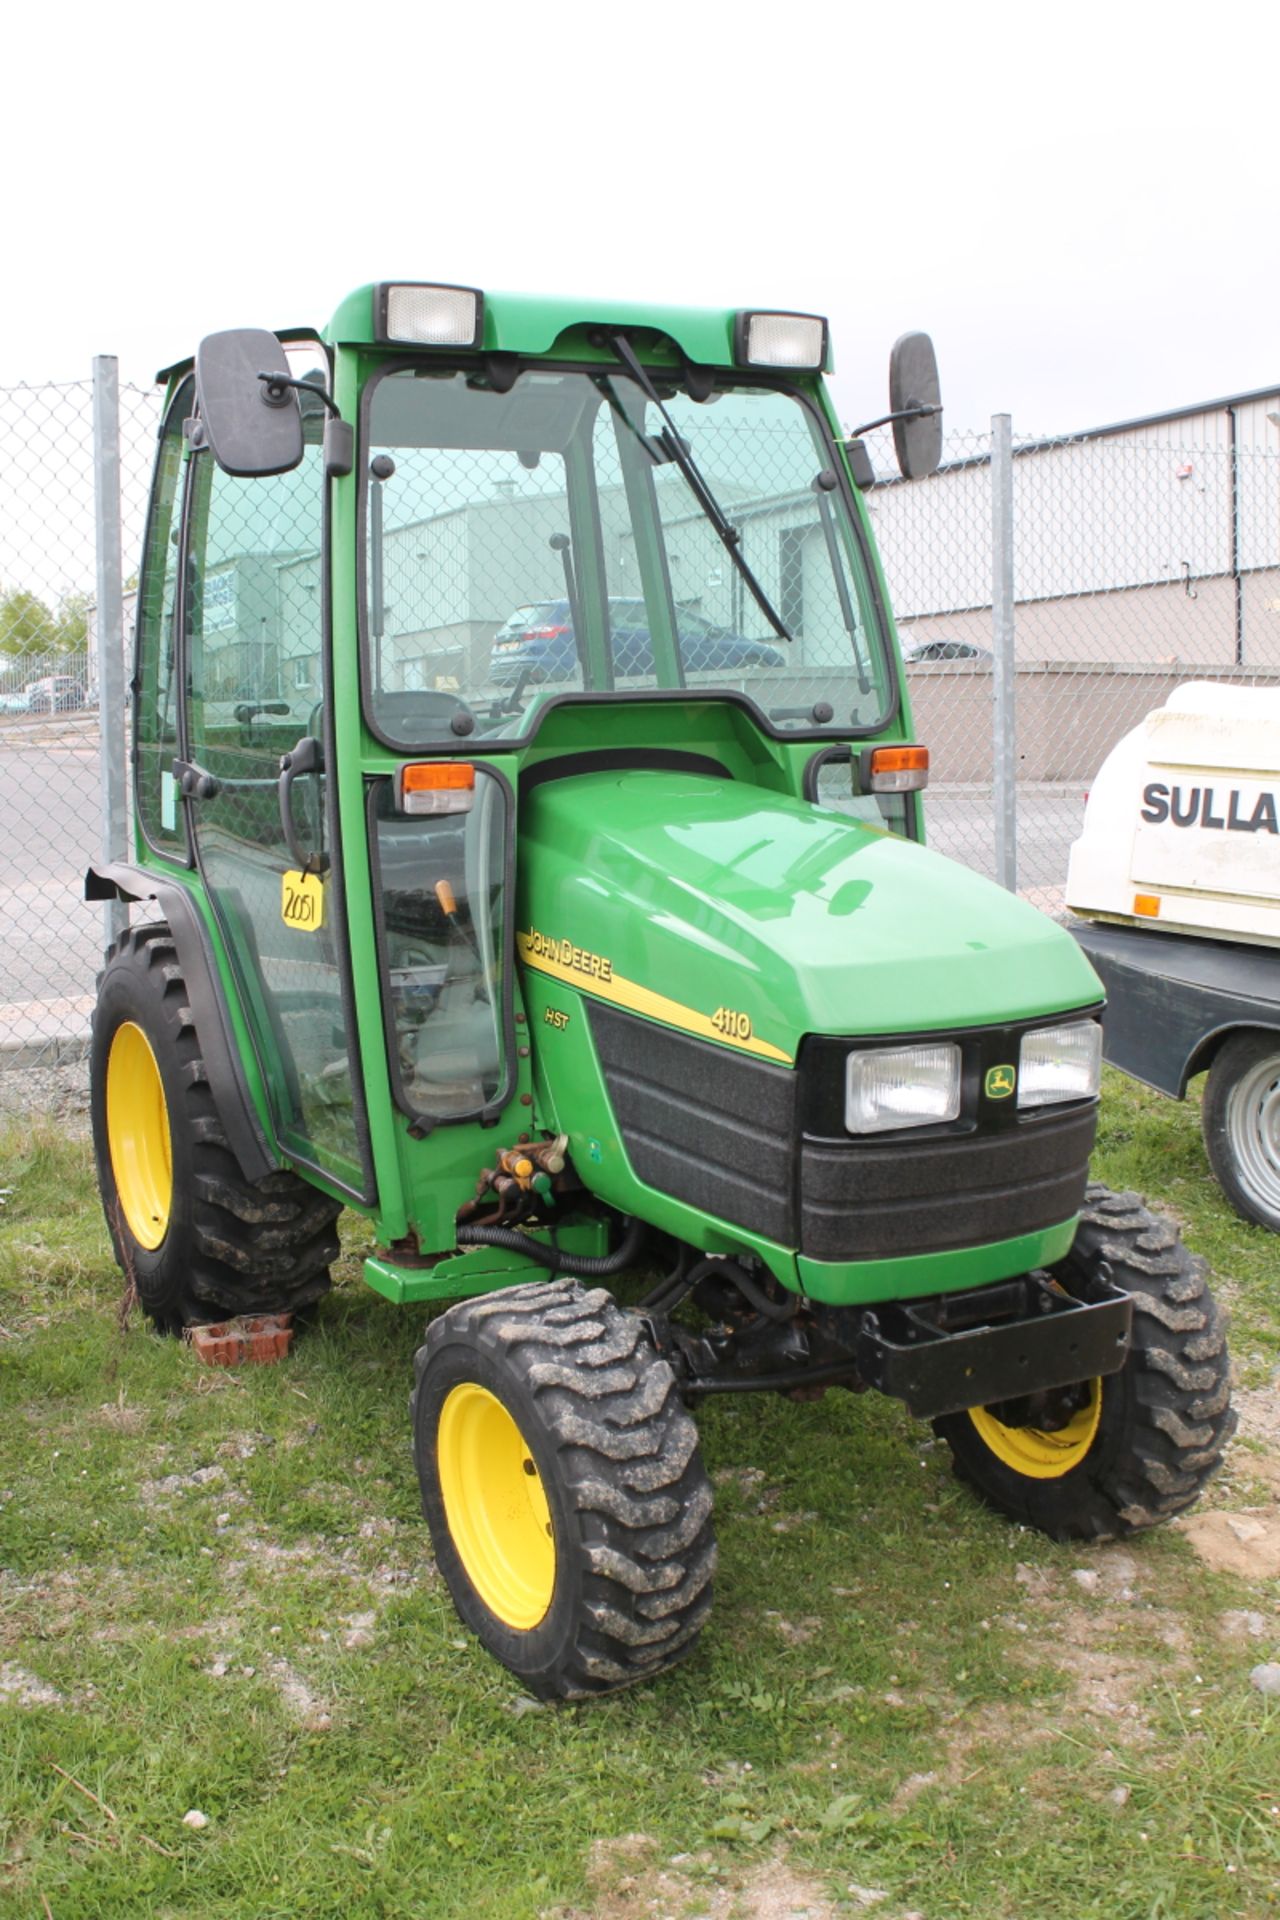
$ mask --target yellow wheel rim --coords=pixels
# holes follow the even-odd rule
[[[1086,1457],[1096,1438],[1102,1413],[1102,1382],[1097,1378],[1090,1383],[1088,1401],[1065,1426],[1054,1431],[1006,1425],[985,1408],[969,1409],[969,1417],[985,1445],[1003,1464],[1022,1476],[1037,1479],[1053,1479],[1066,1475]]]
[[[168,1229],[172,1200],[171,1136],[166,1101],[155,1054],[145,1034],[137,1024],[127,1021],[116,1030],[111,1043],[106,1071],[106,1123],[111,1170],[124,1219],[134,1240],[149,1251],[160,1247]]]
[[[439,1480],[449,1532],[473,1587],[489,1610],[509,1628],[528,1630],[536,1626],[548,1612],[555,1584],[556,1554],[549,1505],[532,1453],[508,1409],[492,1393],[475,1383],[462,1383],[451,1390],[442,1406],[437,1439]]]

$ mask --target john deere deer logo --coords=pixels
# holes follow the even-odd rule
[[[1016,1068],[1011,1065],[997,1065],[989,1069],[985,1077],[985,1094],[988,1099],[1002,1099],[1013,1094],[1016,1083]]]

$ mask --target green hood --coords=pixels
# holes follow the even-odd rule
[[[803,1034],[884,1035],[1001,1023],[1095,1004],[1103,993],[1074,940],[1042,913],[966,869],[920,846],[800,801],[727,779],[648,769],[567,777],[536,786],[521,806],[519,949],[525,963],[630,1009],[775,1060],[793,1060]]]

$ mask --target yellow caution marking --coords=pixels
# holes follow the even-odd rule
[[[717,1043],[789,1066],[795,1063],[792,1055],[752,1034],[747,1016],[720,1007],[708,1015],[616,974],[610,960],[533,931],[516,933],[519,956],[525,965],[621,1007]]]

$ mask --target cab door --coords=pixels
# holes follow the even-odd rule
[[[279,1142],[293,1159],[322,1173],[354,1198],[372,1198],[366,1122],[355,1041],[333,809],[319,738],[326,694],[325,595],[325,479],[321,435],[323,414],[304,407],[304,457],[298,468],[270,477],[232,478],[203,449],[192,456],[184,534],[186,563],[183,783],[196,857],[226,948],[266,1085]],[[283,757],[295,770],[281,793]]]

